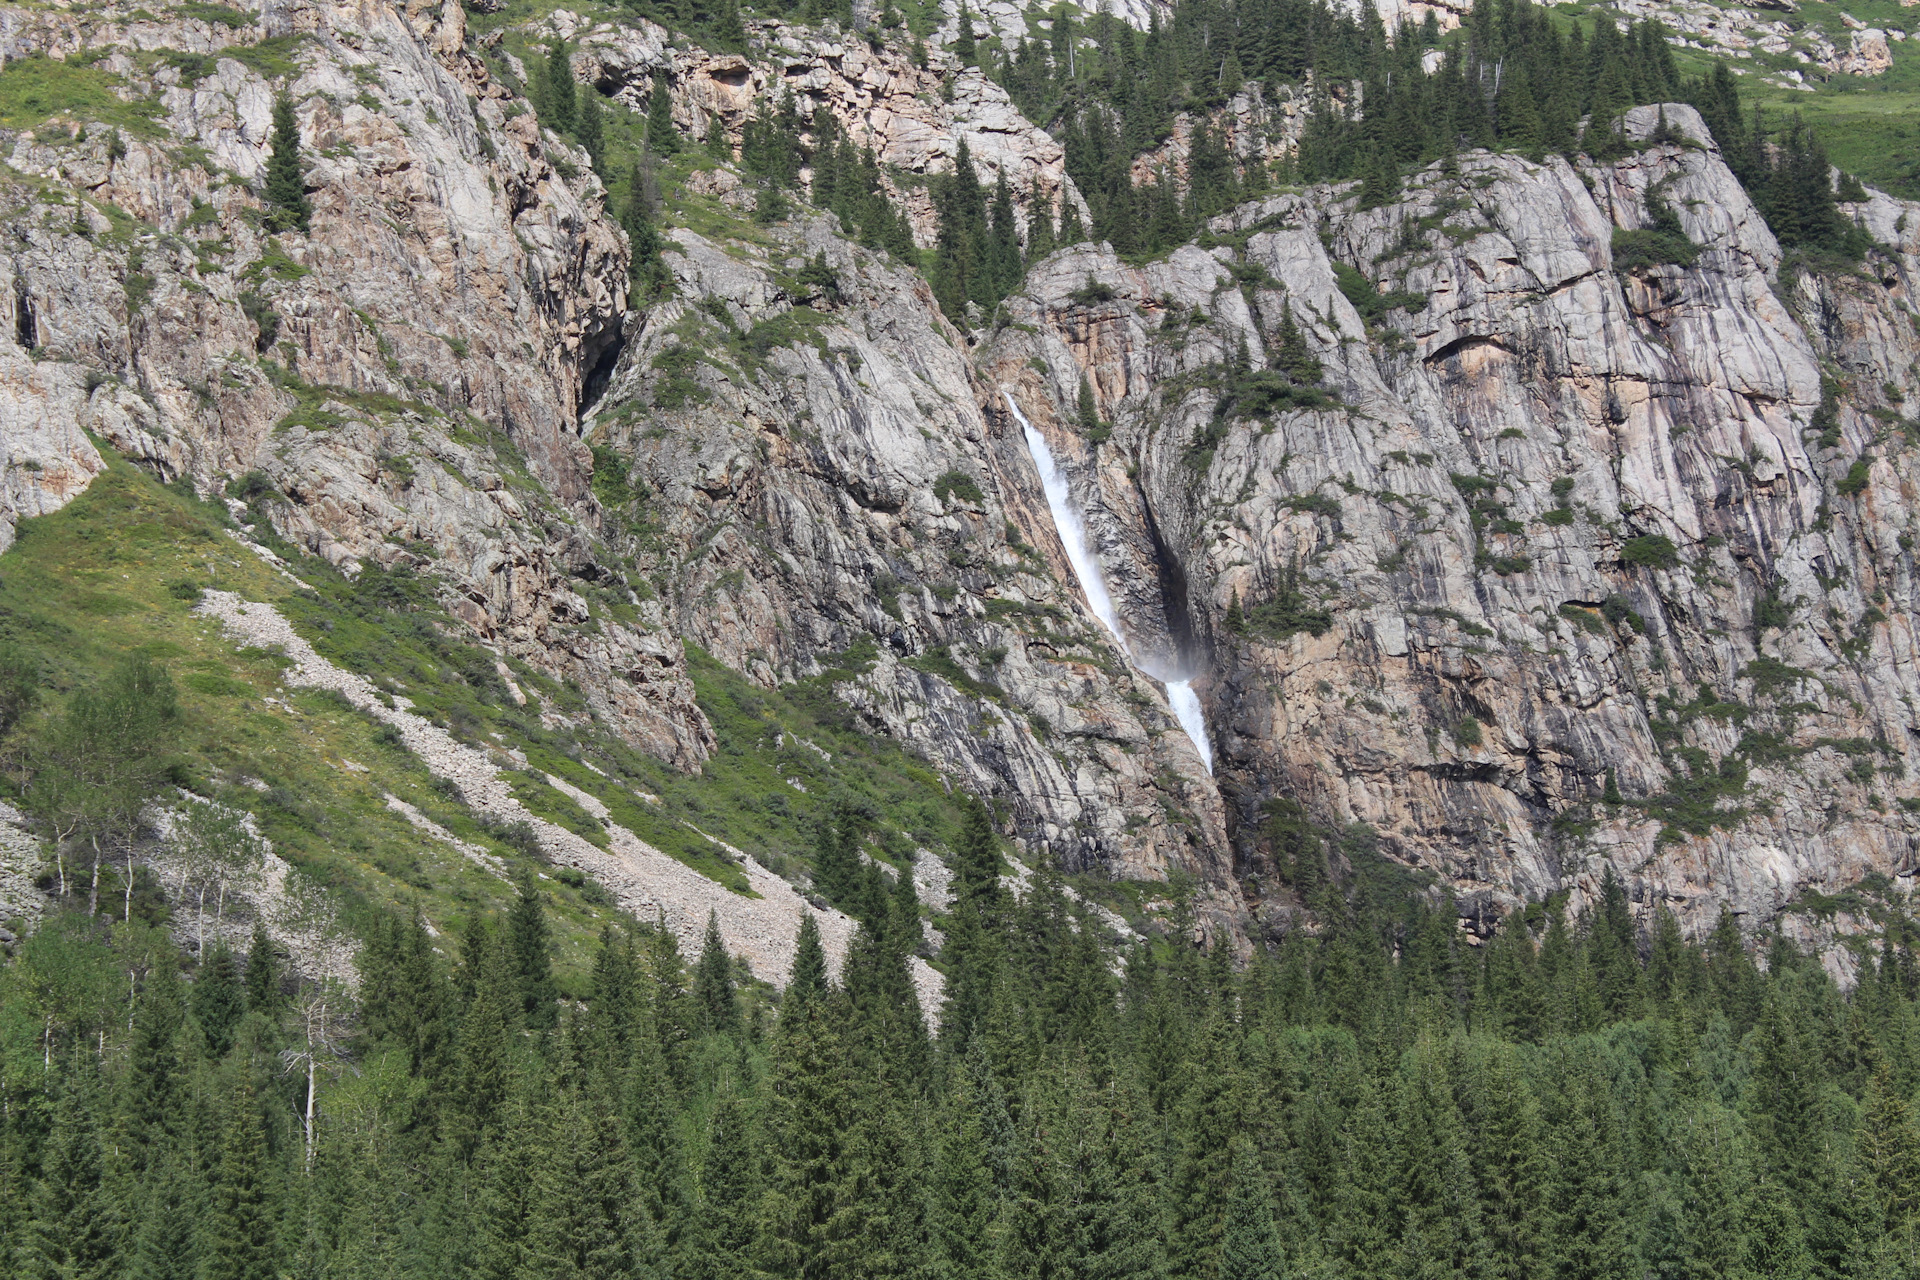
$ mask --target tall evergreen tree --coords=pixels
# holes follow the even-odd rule
[[[1268,1182],[1250,1142],[1242,1141],[1235,1145],[1231,1199],[1227,1208],[1218,1271],[1219,1280],[1285,1280],[1284,1260],[1275,1225]]]
[[[726,949],[719,933],[717,913],[710,911],[702,952],[695,967],[692,997],[698,1029],[703,1034],[738,1035],[741,1030],[741,1020],[732,969],[732,958]]]
[[[673,117],[667,80],[665,74],[656,74],[650,94],[646,127],[646,146],[655,156],[666,157],[676,154],[680,148],[680,139]]]
[[[526,1026],[535,1031],[549,1030],[557,1024],[557,993],[552,972],[552,947],[542,895],[530,871],[522,869],[516,880],[516,896],[508,917],[507,943],[522,1017]]]
[[[213,1184],[203,1248],[202,1274],[208,1280],[277,1280],[276,1215],[265,1133],[252,1090],[243,1088],[231,1098],[217,1171]]]
[[[308,231],[312,209],[305,189],[297,118],[290,98],[283,93],[275,98],[272,115],[273,130],[266,172],[265,199],[269,207],[267,226],[272,231]]]
[[[571,133],[575,127],[577,111],[577,91],[569,56],[564,41],[555,40],[550,44],[546,64],[544,94],[548,117],[545,123],[557,132]]]

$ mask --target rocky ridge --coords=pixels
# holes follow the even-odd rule
[[[1566,889],[1581,903],[1611,865],[1645,911],[1667,903],[1697,932],[1726,901],[1761,921],[1801,898],[1912,871],[1910,459],[1915,211],[1879,195],[1854,211],[1881,246],[1859,274],[1798,270],[1783,257],[1689,108],[1630,116],[1639,150],[1612,164],[1472,155],[1366,212],[1346,186],[1276,194],[1218,219],[1200,241],[1143,265],[1082,244],[1037,264],[999,329],[956,334],[916,273],[846,242],[831,216],[669,231],[669,296],[632,310],[625,241],[584,158],[536,123],[471,46],[459,7],[296,4],[236,32],[177,14],[33,11],[5,28],[7,59],[92,50],[122,103],[157,102],[153,125],[90,131],[61,118],[3,140],[13,180],[0,193],[16,249],[2,260],[0,399],[7,521],[57,507],[101,468],[91,433],[159,474],[230,491],[254,531],[340,567],[404,564],[431,572],[476,637],[578,686],[607,725],[655,756],[694,769],[714,746],[685,670],[684,641],[766,686],[827,673],[855,722],[905,742],[955,783],[995,798],[1028,859],[1128,878],[1197,877],[1207,932],[1256,935],[1291,927],[1297,910],[1267,841],[1267,802],[1296,797],[1327,825],[1365,824],[1384,852],[1455,887],[1477,930],[1519,901]],[[575,69],[636,108],[664,70],[685,132],[717,115],[735,135],[755,92],[783,82],[883,149],[923,238],[931,217],[915,179],[949,165],[963,133],[981,164],[1052,200],[1078,200],[1053,144],[982,80],[930,55],[930,71],[866,44],[764,23],[751,59],[673,48],[659,29],[574,25]],[[1085,609],[1006,398],[1012,396],[1066,465],[1142,658],[1197,670],[1220,770],[1210,779],[1155,683],[1127,664]],[[308,235],[268,235],[257,195],[275,83],[297,101],[317,212]],[[1231,378],[1274,371],[1289,323],[1322,369],[1327,403],[1251,416],[1217,411]],[[1691,266],[1616,264],[1614,235],[1646,227],[1657,189],[1699,251]],[[632,905],[658,904],[678,873],[629,850],[577,852]],[[686,885],[675,926],[704,916],[705,893],[777,973],[780,930],[714,885]],[[1084,375],[1113,434],[1097,443],[1073,410]],[[1861,920],[1791,916],[1809,942]],[[593,482],[638,496],[616,512]]]
[[[1396,205],[1358,212],[1348,187],[1274,197],[1215,222],[1220,248],[1178,250],[1163,263],[1132,269],[1097,247],[1064,252],[1036,272],[1007,332],[982,357],[1004,371],[1042,363],[1062,404],[1083,369],[1115,424],[1112,444],[1077,450],[1108,556],[1146,583],[1169,550],[1182,569],[1188,617],[1212,664],[1203,689],[1242,868],[1279,887],[1259,851],[1259,806],[1273,795],[1298,796],[1332,819],[1368,823],[1394,858],[1435,870],[1489,920],[1517,901],[1570,887],[1579,903],[1613,866],[1644,911],[1665,904],[1698,932],[1725,902],[1762,921],[1811,888],[1831,894],[1865,877],[1913,874],[1913,777],[1908,474],[1901,413],[1911,413],[1916,344],[1908,318],[1914,218],[1883,196],[1859,213],[1882,244],[1867,272],[1783,274],[1780,252],[1689,108],[1665,107],[1664,120],[1684,138],[1605,166],[1477,155],[1452,176],[1430,168]],[[1219,422],[1208,380],[1244,339],[1254,370],[1270,365],[1290,311],[1340,407]],[[1649,191],[1671,202],[1700,252],[1695,266],[1614,267],[1613,234],[1646,226]],[[1328,613],[1326,634],[1231,634],[1227,611],[1282,596],[1297,565],[1308,583],[1293,609]],[[1334,262],[1364,270],[1385,305],[1364,319],[1335,280]],[[1112,301],[1082,306],[1070,295],[1089,276],[1112,286]],[[1645,107],[1628,118],[1631,136],[1648,138],[1663,112]],[[1789,923],[1809,941],[1827,931],[1799,915]],[[1602,803],[1609,786],[1640,807]]]
[[[1089,212],[1065,170],[1061,144],[1019,113],[1003,88],[941,47],[929,48],[918,66],[898,46],[875,47],[856,34],[839,35],[773,21],[748,23],[751,57],[677,47],[667,31],[649,22],[585,24],[563,12],[551,18],[552,30],[578,43],[572,58],[577,75],[636,112],[644,112],[657,75],[667,77],[677,127],[688,138],[704,139],[716,118],[724,128],[737,155],[745,122],[790,94],[803,117],[825,107],[855,144],[875,150],[890,195],[910,220],[917,244],[930,248],[937,227],[927,176],[950,172],[963,139],[985,181],[1005,173],[1024,229],[1036,191],[1056,220],[1070,203],[1085,221]]]

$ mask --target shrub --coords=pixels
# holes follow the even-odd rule
[[[984,504],[984,495],[975,481],[963,472],[956,470],[949,470],[941,475],[934,484],[934,494],[943,504],[956,495],[961,501],[975,505]]]
[[[1285,500],[1283,505],[1295,511],[1334,518],[1338,518],[1342,512],[1341,504],[1337,500],[1314,491],[1314,493],[1296,495]]]
[[[1475,749],[1483,744],[1482,727],[1475,717],[1469,716],[1463,718],[1453,726],[1452,733],[1455,740],[1459,745]]]
[[[1871,466],[1870,460],[1862,458],[1856,460],[1850,467],[1845,477],[1837,483],[1836,490],[1841,496],[1854,497],[1864,492],[1868,485]]]
[[[1301,577],[1297,565],[1285,571],[1272,598],[1242,610],[1242,630],[1269,640],[1281,640],[1303,631],[1318,638],[1330,629],[1332,620],[1329,612],[1308,599],[1300,587]]]
[[[1772,657],[1762,656],[1747,665],[1740,673],[1742,677],[1751,679],[1754,683],[1756,693],[1764,695],[1771,694],[1789,685],[1814,678],[1810,672],[1792,666]]]
[[[1621,547],[1621,559],[1628,564],[1655,569],[1671,569],[1679,564],[1678,549],[1671,539],[1663,535],[1653,534],[1640,536],[1629,540]]]
[[[1111,286],[1089,274],[1083,285],[1069,294],[1069,300],[1073,305],[1082,307],[1112,301],[1117,295]]]
[[[1768,587],[1756,601],[1754,611],[1754,627],[1757,635],[1769,629],[1783,629],[1790,625],[1794,606],[1783,598],[1775,587]]]
[[[1396,291],[1383,294],[1357,270],[1350,265],[1336,261],[1331,264],[1340,290],[1359,313],[1363,321],[1370,325],[1383,313],[1394,309],[1419,310],[1425,307],[1427,300],[1423,295],[1407,291]]]
[[[1646,206],[1653,221],[1652,227],[1639,230],[1616,229],[1612,236],[1612,252],[1615,269],[1623,271],[1662,265],[1691,266],[1698,260],[1699,248],[1686,235],[1675,212],[1657,194],[1649,193]]]
[[[688,346],[680,345],[663,351],[653,359],[652,365],[662,376],[653,389],[653,403],[656,408],[673,409],[706,402],[711,394],[697,381],[694,372],[700,363],[698,352]]]
[[[1602,612],[1608,622],[1618,625],[1624,622],[1639,634],[1646,634],[1646,625],[1643,617],[1633,610],[1625,597],[1616,593],[1608,596],[1602,603]]]

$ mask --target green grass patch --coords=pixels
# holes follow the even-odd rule
[[[102,122],[150,136],[159,133],[153,119],[158,113],[157,104],[145,101],[128,104],[113,91],[124,82],[118,77],[97,67],[35,55],[8,61],[0,71],[0,126],[15,130],[28,129],[61,114],[77,120]]]
[[[181,584],[231,591],[303,616],[309,632],[330,638],[352,632],[353,616],[342,600],[299,591],[227,535],[224,508],[197,500],[188,486],[165,486],[109,453],[107,470],[62,510],[20,522],[16,544],[0,559],[0,637],[29,651],[43,671],[48,714],[56,713],[67,694],[96,682],[125,656],[138,653],[165,665],[178,689],[182,715],[173,742],[170,781],[250,811],[281,857],[333,889],[351,926],[362,927],[376,910],[409,910],[417,903],[440,931],[459,928],[470,913],[499,913],[511,898],[510,886],[452,849],[426,838],[384,803],[387,793],[403,799],[457,835],[516,863],[522,856],[483,829],[392,733],[333,694],[283,688],[284,655],[236,647],[215,625],[191,612],[200,591],[180,592]],[[582,990],[591,941],[608,914],[579,891],[554,883],[549,888],[563,986]],[[292,712],[266,701],[269,695],[292,703]]]

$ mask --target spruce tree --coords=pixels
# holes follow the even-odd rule
[[[685,1273],[689,1280],[728,1280],[751,1273],[756,1226],[757,1160],[754,1126],[746,1104],[734,1089],[725,1089],[715,1103],[708,1126],[706,1152],[700,1166],[699,1193],[691,1226]]]
[[[674,122],[666,75],[662,73],[655,76],[650,94],[645,137],[648,150],[655,156],[664,157],[676,154],[680,147],[680,139]]]
[[[814,957],[804,953],[796,959],[795,976],[784,995],[772,1047],[770,1091],[765,1118],[768,1160],[760,1206],[759,1268],[775,1276],[795,1278],[828,1274],[854,1205],[849,1200],[848,1139],[855,1126],[851,1070],[844,1033],[843,1001],[830,987],[822,988],[824,964],[816,980]],[[817,936],[807,950],[818,951]]]
[[[62,1080],[58,1080],[39,1170],[16,1253],[18,1274],[30,1280],[113,1280],[119,1244],[114,1201],[105,1183],[102,1157],[91,1097],[85,1096],[87,1062],[63,1061]]]
[[[530,871],[522,869],[516,880],[517,895],[509,913],[507,942],[523,1020],[531,1031],[551,1030],[557,1023],[557,994],[552,974],[551,939],[542,895]]]
[[[990,813],[976,797],[966,798],[963,830],[957,851],[955,874],[956,899],[949,918],[947,941],[941,957],[947,966],[946,1005],[942,1020],[942,1033],[962,1044],[986,1019],[988,997],[999,964],[1000,938],[999,848]]]
[[[569,56],[564,42],[556,40],[550,45],[546,64],[544,94],[548,117],[545,122],[548,127],[559,133],[571,133],[575,126],[577,110],[577,93]]]
[[[245,996],[237,970],[237,961],[223,943],[213,949],[193,987],[193,1015],[204,1037],[209,1054],[216,1059],[225,1057],[232,1044],[234,1030],[245,1010]]]
[[[1275,1225],[1267,1179],[1251,1143],[1243,1139],[1236,1142],[1232,1166],[1233,1176],[1231,1196],[1226,1209],[1224,1231],[1217,1274],[1220,1280],[1285,1280],[1284,1261]]]
[[[599,101],[599,95],[591,85],[584,85],[578,95],[576,137],[582,149],[587,153],[591,167],[604,177],[605,145],[603,116]]]
[[[243,1088],[231,1098],[203,1241],[203,1275],[206,1280],[278,1280],[275,1213],[266,1139],[252,1089]]]
[[[269,209],[266,225],[270,231],[308,230],[312,209],[305,190],[297,119],[291,99],[283,93],[275,98],[272,114],[273,133],[266,171],[265,199]]]
[[[148,1172],[129,1251],[125,1280],[196,1280],[199,1273],[196,1187],[172,1161]]]
[[[1037,173],[1029,196],[1028,211],[1026,255],[1030,262],[1036,262],[1052,252],[1058,239],[1051,205],[1041,191]]]
[[[739,1035],[741,1020],[732,969],[732,958],[727,951],[719,933],[716,912],[710,911],[701,954],[695,966],[692,999],[698,1029],[701,1034]]]
[[[276,1016],[283,1002],[275,945],[262,923],[256,921],[249,944],[245,976],[247,1010],[270,1017]]]
[[[182,1090],[181,1067],[178,1037],[183,1021],[182,1001],[174,956],[164,954],[149,974],[134,1011],[132,1036],[122,1088],[124,1121],[129,1138],[147,1148],[159,1149],[169,1134],[178,1133],[181,1120],[178,1110]],[[147,1150],[136,1153],[136,1167],[145,1167]]]
[[[937,1275],[959,1277],[987,1275],[992,1264],[995,1226],[1001,1199],[988,1160],[987,1135],[970,1081],[969,1071],[954,1071],[936,1122],[938,1126],[930,1183],[931,1199],[929,1228],[933,1267]]]
[[[635,1241],[630,1218],[634,1191],[633,1168],[616,1112],[591,1090],[575,1087],[561,1090],[543,1106],[536,1131],[540,1138],[525,1155],[531,1165],[532,1189],[527,1237],[528,1275],[623,1278],[635,1274]]]
[[[472,997],[465,1009],[455,1047],[452,1102],[458,1109],[458,1121],[453,1127],[466,1154],[470,1155],[481,1138],[497,1128],[508,1094],[510,1039],[519,1019],[520,1004],[502,946],[492,940],[489,930],[475,928],[469,965],[475,972]]]

